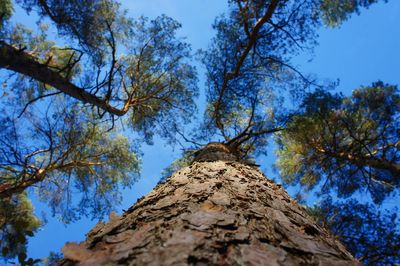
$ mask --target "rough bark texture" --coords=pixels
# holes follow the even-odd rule
[[[325,230],[316,225],[314,221],[299,204],[295,201],[279,186],[270,181],[256,168],[234,161],[233,157],[223,155],[224,151],[219,151],[223,156],[212,156],[212,162],[206,159],[196,160],[192,165],[177,172],[164,183],[159,185],[150,193],[141,199],[121,216],[111,215],[108,224],[99,223],[89,233],[85,242],[79,244],[69,243],[64,246],[63,251],[65,258],[59,265],[237,265],[359,265],[347,250]]]

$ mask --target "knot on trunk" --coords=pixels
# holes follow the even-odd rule
[[[204,147],[200,149],[194,153],[194,158],[193,162],[205,162],[220,161],[218,160],[225,161],[238,161],[239,159],[237,154],[236,151],[229,146],[223,143],[217,142],[211,142]]]

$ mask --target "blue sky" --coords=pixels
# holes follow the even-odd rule
[[[319,45],[315,49],[313,56],[307,55],[298,56],[294,61],[304,73],[312,73],[323,79],[340,80],[339,90],[346,94],[350,94],[351,90],[361,85],[367,85],[377,80],[382,80],[387,83],[400,84],[400,21],[400,1],[393,0],[385,4],[375,4],[368,10],[362,10],[361,16],[354,16],[337,29],[320,29]],[[127,0],[121,2],[133,17],[144,15],[152,18],[164,13],[182,23],[182,28],[179,33],[187,42],[191,43],[194,51],[201,48],[205,49],[213,35],[211,25],[215,17],[226,9],[226,0]],[[80,241],[84,239],[86,233],[98,222],[85,219],[66,226],[51,217],[47,207],[35,201],[36,213],[47,212],[48,223],[31,239],[29,244],[28,255],[34,258],[44,257],[48,255],[50,251],[59,251],[66,241]],[[159,180],[161,171],[175,159],[179,157],[179,149],[174,150],[157,138],[153,146],[143,146],[142,151],[144,153],[141,179],[132,189],[123,191],[123,204],[115,207],[118,214],[123,209],[127,209],[140,197],[151,191]],[[260,158],[259,162],[262,166],[262,170],[272,177],[273,173],[270,166],[273,159],[272,154],[267,158]],[[203,75],[200,75],[200,89],[204,83]],[[387,204],[394,205],[396,199],[391,199]],[[200,98],[199,105],[203,105],[205,101]],[[18,14],[17,19],[26,15]]]

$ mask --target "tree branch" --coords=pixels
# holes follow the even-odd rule
[[[225,92],[228,87],[228,82],[237,76],[244,62],[252,48],[256,44],[258,33],[264,24],[265,24],[270,20],[280,1],[278,0],[272,0],[267,9],[265,13],[255,24],[248,38],[247,43],[236,64],[231,71],[226,73],[224,76],[223,83],[219,94],[218,99],[215,103],[214,108],[216,127],[223,131],[223,127],[221,119],[220,108]]]
[[[82,102],[91,104],[113,115],[122,116],[128,111],[128,108],[120,109],[114,107],[108,104],[105,100],[101,99],[94,95],[75,85],[58,73],[48,68],[48,66],[37,61],[37,59],[26,52],[24,52],[24,49],[19,49],[0,40],[0,68],[4,68],[29,76],[34,79],[49,85],[66,94]]]

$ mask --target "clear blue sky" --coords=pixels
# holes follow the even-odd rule
[[[392,0],[385,4],[374,5],[368,10],[362,10],[361,16],[354,16],[337,29],[320,29],[319,45],[315,49],[313,60],[309,62],[310,56],[300,56],[294,61],[304,73],[314,73],[320,78],[325,78],[333,80],[340,79],[339,89],[346,94],[350,94],[351,90],[361,85],[367,85],[379,79],[391,84],[400,84],[400,1]],[[201,48],[206,48],[210,39],[213,35],[211,25],[215,17],[226,9],[226,0],[125,0],[122,5],[135,17],[142,15],[152,18],[163,13],[174,18],[183,24],[180,36],[187,36],[187,42],[192,44],[194,50]],[[84,239],[85,235],[97,222],[84,219],[71,225],[65,226],[55,219],[51,218],[47,207],[35,201],[36,211],[39,215],[42,211],[47,213],[48,223],[30,240],[28,253],[29,257],[38,258],[47,256],[50,251],[59,251],[66,241],[80,241]],[[153,146],[143,146],[143,152],[142,179],[131,189],[123,192],[123,206],[116,206],[116,211],[120,214],[122,209],[127,209],[140,197],[149,192],[159,180],[161,171],[175,159],[179,157],[179,150],[174,151],[157,138]],[[267,158],[260,158],[259,162],[267,175],[273,175],[270,166],[273,156]],[[204,80],[201,75],[200,88],[203,87]],[[204,105],[204,100],[200,99],[199,106]],[[17,18],[25,15],[18,14]],[[394,200],[387,204],[394,204]]]

